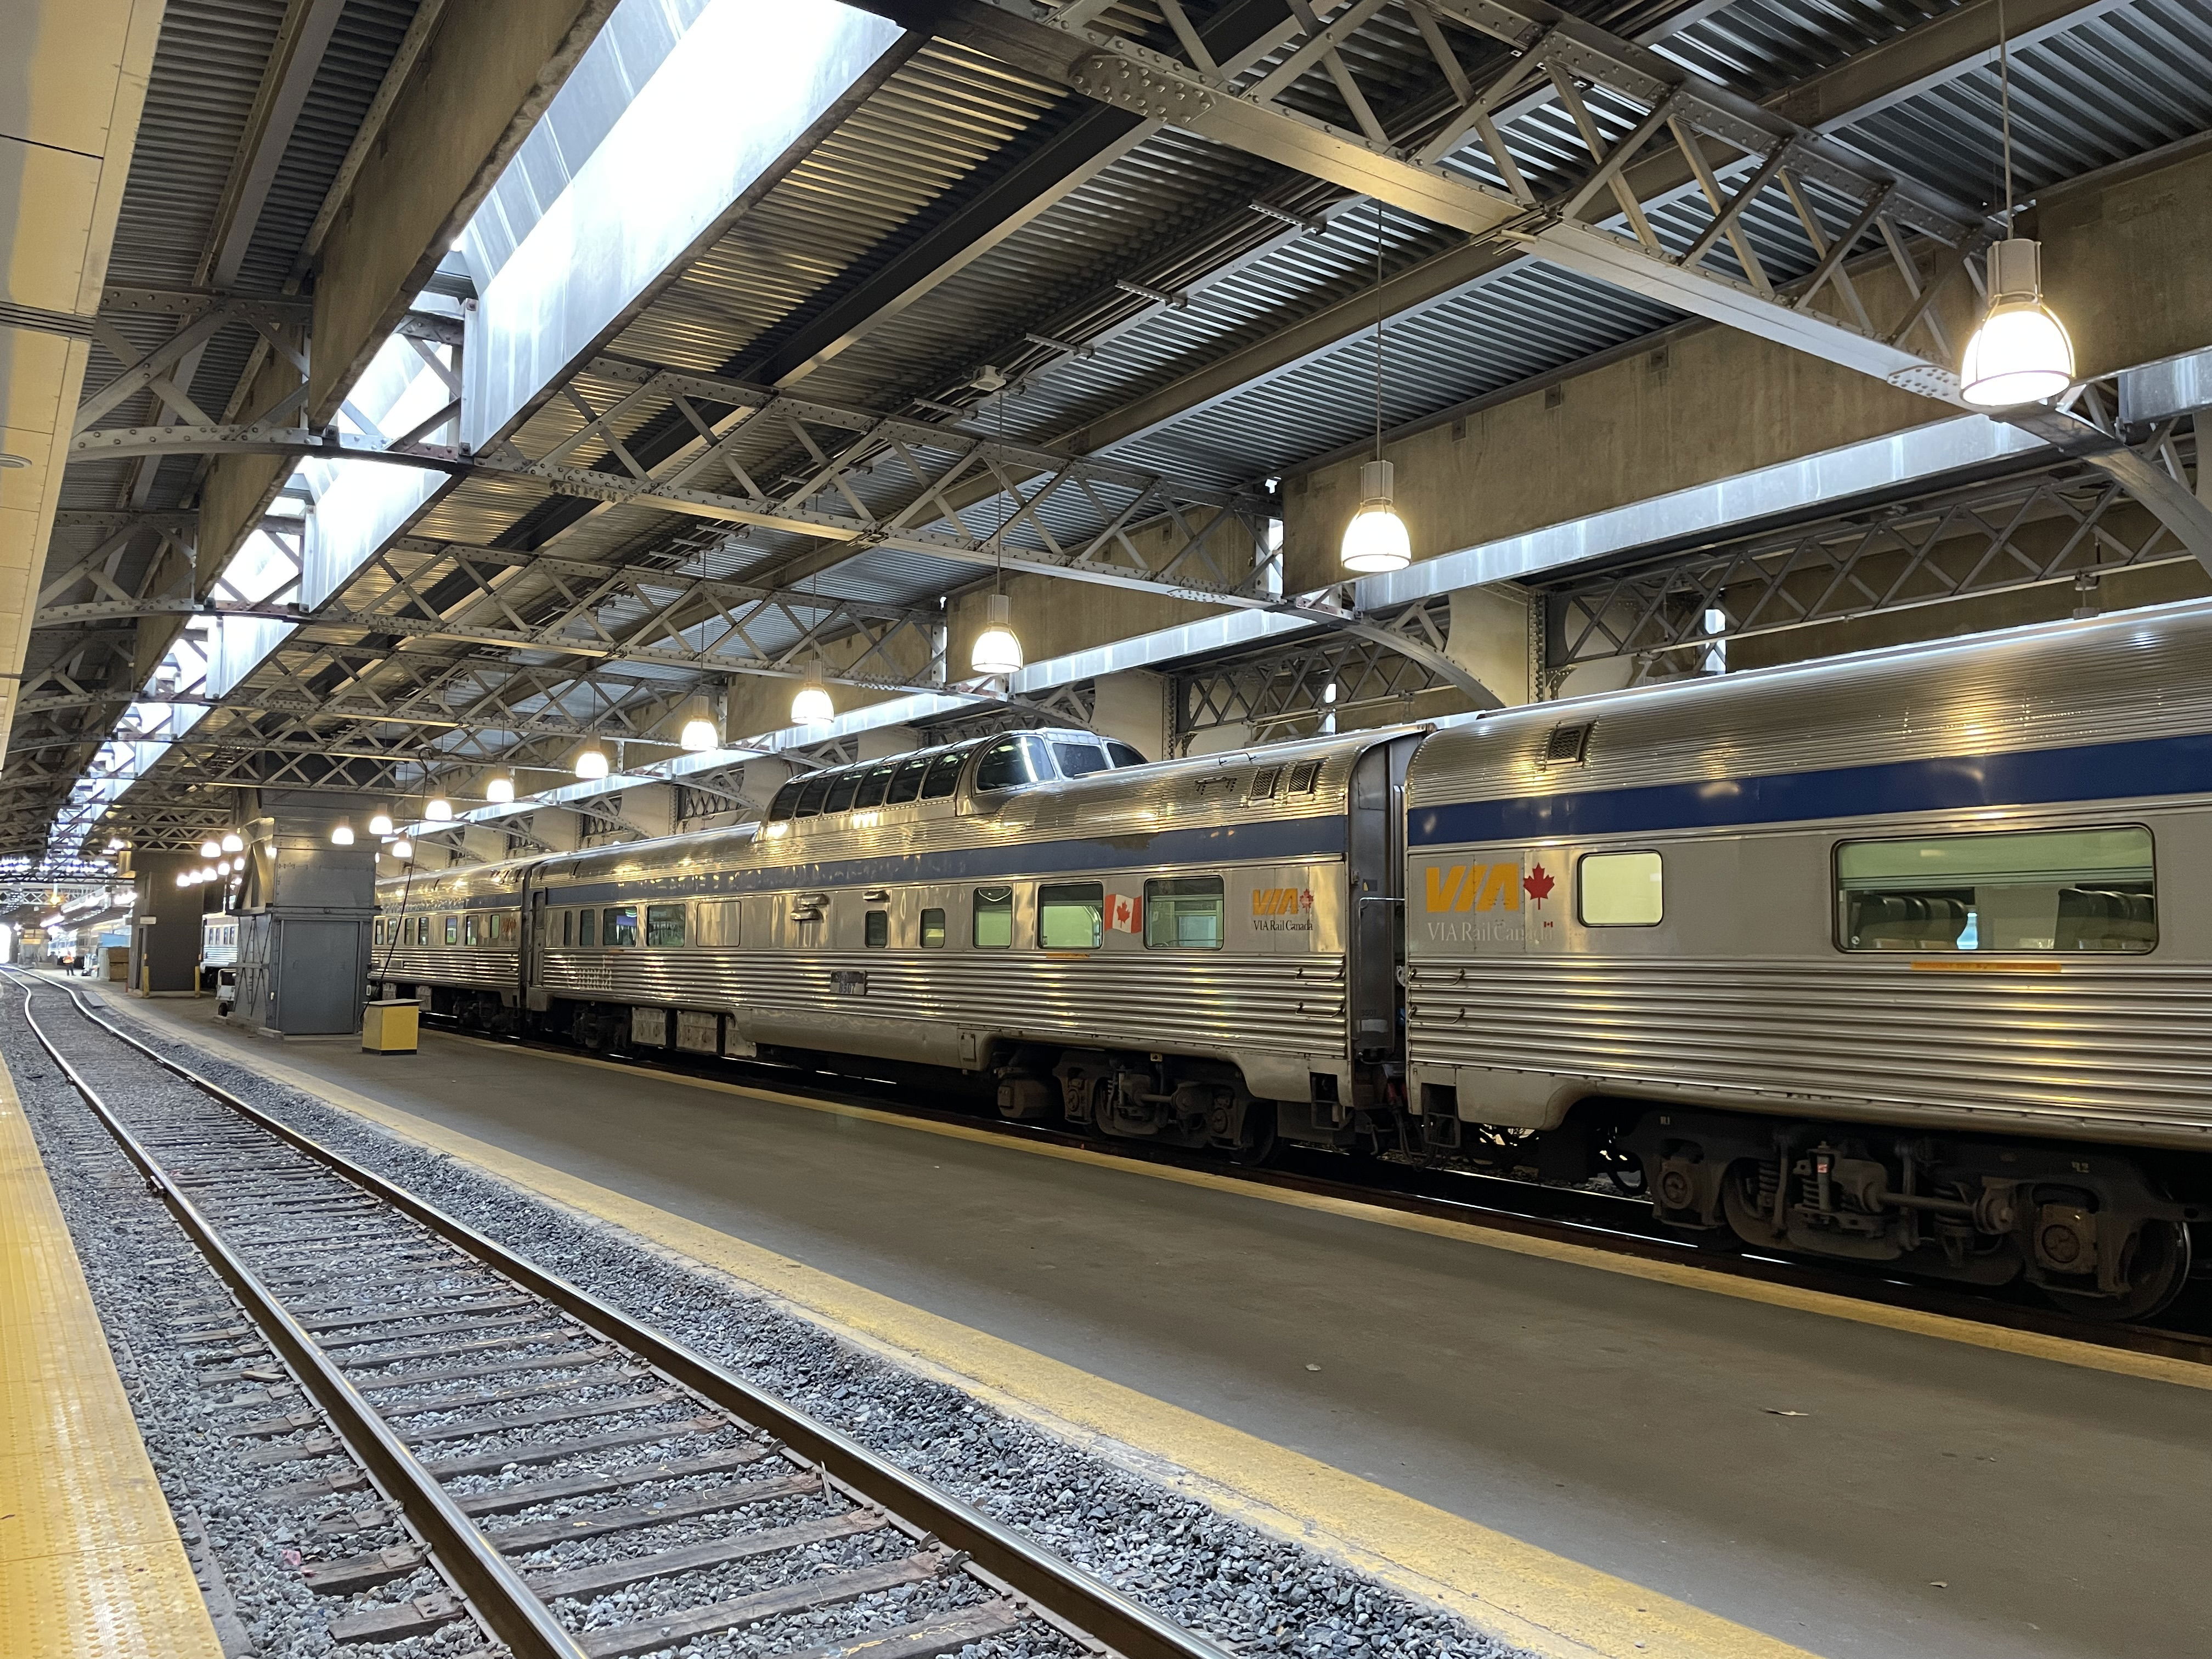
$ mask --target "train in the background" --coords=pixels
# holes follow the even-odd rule
[[[1609,1175],[1685,1233],[1994,1287],[2025,1279],[2079,1314],[2140,1318],[2183,1288],[2212,1182],[2212,603],[2017,633],[1158,764],[1084,731],[1014,733],[795,779],[755,825],[385,882],[374,978],[463,1023],[619,1052],[774,1058],[825,1069],[924,1067],[982,1087],[1006,1117],[1258,1158],[1283,1140],[1571,1182]]]

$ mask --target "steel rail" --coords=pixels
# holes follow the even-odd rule
[[[586,1659],[583,1650],[489,1540],[398,1439],[341,1371],[188,1197],[157,1158],[111,1109],[40,1025],[32,1003],[37,983],[22,983],[24,1018],[39,1042],[194,1243],[325,1411],[352,1453],[427,1540],[437,1566],[487,1627],[520,1659]],[[73,988],[64,986],[80,1014],[112,1032],[113,1028],[87,1010]]]
[[[1131,1659],[1230,1659],[1222,1649],[1165,1620],[977,1510],[923,1483],[851,1437],[758,1389],[683,1343],[637,1322],[595,1297],[144,1043],[94,1012],[74,987],[59,985],[80,1015],[177,1077],[378,1198],[744,1422],[772,1435],[856,1492],[959,1552],[1049,1617]],[[517,1649],[520,1653],[573,1653],[574,1649]],[[120,1139],[129,1133],[102,1114]],[[81,1093],[86,1087],[62,1060]],[[179,1193],[172,1204],[191,1207]]]

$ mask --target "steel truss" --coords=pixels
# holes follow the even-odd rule
[[[1623,657],[1635,659],[1632,684],[1698,673],[1727,641],[2038,586],[2073,583],[2088,597],[2104,574],[2193,560],[2192,552],[2114,478],[2083,462],[2068,462],[2037,473],[1866,511],[1833,516],[1780,533],[1613,563],[1598,572],[1529,584],[1542,599],[1544,695],[1553,695],[1574,668]]]
[[[1171,752],[1182,755],[1202,732],[1228,726],[1245,727],[1253,743],[1284,741],[1331,729],[1340,717],[1358,714],[1363,726],[1411,718],[1415,698],[1441,690],[1465,696],[1462,688],[1382,639],[1340,633],[1316,634],[1283,645],[1170,673]],[[1441,657],[1449,636],[1449,599],[1437,596],[1375,618],[1376,629],[1421,641]]]

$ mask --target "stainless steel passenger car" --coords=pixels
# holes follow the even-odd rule
[[[477,909],[504,914],[520,899],[528,973],[520,987],[524,1013],[588,1046],[753,1054],[766,1049],[860,1057],[994,1074],[1000,1109],[1009,1116],[1072,1121],[1110,1133],[1255,1151],[1279,1132],[1332,1145],[1348,1139],[1355,1110],[1384,1109],[1395,1083],[1398,783],[1418,734],[1386,732],[1127,770],[1087,732],[1018,733],[811,775],[781,793],[760,825],[461,871],[421,884],[380,929],[380,980],[425,988],[433,1006],[489,1018],[504,961],[454,934]]]
[[[424,872],[379,883],[379,915],[372,930],[371,978],[394,992],[412,993],[425,1007],[492,1029],[512,1030],[517,1025],[524,996],[520,933],[524,883],[534,859],[461,867],[434,874]]]
[[[2186,1274],[2201,1156],[2212,1141],[2212,605],[2191,606],[1502,713],[1441,730],[1422,744],[1408,776],[1407,1062],[1425,1145],[1532,1148],[1571,1164],[1577,1147],[1616,1144],[1638,1159],[1662,1217],[1767,1247],[1880,1261],[1988,1284],[2025,1273],[2069,1303],[2109,1313],[2154,1306]]]

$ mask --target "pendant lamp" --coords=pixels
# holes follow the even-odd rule
[[[1376,286],[1374,437],[1375,456],[1361,466],[1361,504],[1345,532],[1339,553],[1345,569],[1360,574],[1386,574],[1404,568],[1411,562],[1410,537],[1395,507],[1395,466],[1382,458],[1383,428],[1384,322],[1382,294],[1383,207],[1379,198],[1376,202]]]

